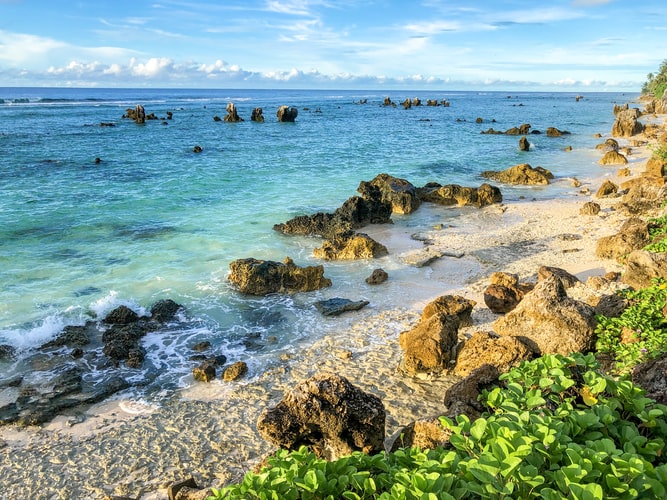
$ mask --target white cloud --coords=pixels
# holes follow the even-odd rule
[[[60,49],[67,48],[68,44],[54,39],[27,34],[16,33],[0,30],[0,61],[4,61],[13,65],[21,65],[32,62],[35,58],[40,58],[52,51]]]

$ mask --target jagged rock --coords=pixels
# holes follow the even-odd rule
[[[633,383],[639,386],[647,392],[646,396],[653,399],[660,404],[667,404],[667,353],[663,353],[660,357],[639,364],[634,367],[631,375]]]
[[[617,234],[601,238],[598,240],[596,248],[596,256],[599,258],[614,259],[625,255],[635,250],[643,248],[649,241],[648,223],[637,217],[632,217],[625,221]]]
[[[649,177],[662,177],[665,175],[665,171],[667,163],[663,158],[657,155],[653,154],[646,163],[645,171],[645,175]]]
[[[597,191],[596,196],[598,198],[603,198],[617,195],[618,191],[618,186],[610,180],[605,180]]]
[[[529,151],[530,149],[530,144],[526,137],[521,137],[519,141],[519,150],[522,151]]]
[[[394,452],[400,449],[404,449],[416,447],[422,450],[431,450],[448,445],[452,431],[443,427],[438,417],[435,418],[418,420],[409,424],[404,427],[397,433],[391,445],[390,452]]]
[[[0,361],[7,361],[13,359],[15,355],[16,351],[16,350],[13,346],[6,344],[0,344]]]
[[[467,299],[461,296],[455,295],[443,295],[433,300],[424,307],[421,317],[422,322],[437,314],[457,316],[459,322],[459,326],[463,327],[472,325],[471,313],[476,303],[474,300]]]
[[[563,286],[567,289],[575,286],[582,282],[577,277],[565,270],[560,268],[548,266],[540,266],[537,273],[538,283],[552,276],[554,276],[561,280]]]
[[[619,317],[628,306],[629,300],[616,294],[611,294],[609,295],[604,295],[598,298],[596,303],[590,303],[595,309],[596,315],[602,315],[609,318]]]
[[[203,150],[202,146],[196,145],[193,148],[193,152],[196,153],[201,153]]]
[[[211,343],[208,341],[201,341],[203,342],[199,342],[192,346],[192,350],[196,352],[202,352],[207,350],[211,348]]]
[[[331,286],[331,280],[323,276],[324,270],[323,265],[316,266],[298,267],[288,256],[283,263],[272,261],[258,260],[253,258],[239,259],[230,263],[230,271],[229,280],[238,288],[241,293],[260,296],[272,293],[291,293],[311,291]]]
[[[643,124],[638,121],[639,114],[639,110],[635,108],[631,109],[626,109],[616,112],[616,119],[612,127],[611,135],[615,137],[629,137],[643,133],[644,128]]]
[[[252,110],[251,117],[251,121],[260,122],[264,122],[263,110],[261,107],[257,107]]]
[[[597,162],[601,165],[625,165],[629,162],[626,157],[620,153],[616,151],[609,151]]]
[[[604,152],[613,151],[618,151],[619,149],[619,145],[618,141],[612,138],[608,138],[605,142],[596,146],[596,149],[601,150]]]
[[[257,429],[261,436],[280,448],[294,450],[303,445],[310,447],[317,455],[328,460],[333,460],[358,450],[371,455],[384,450],[385,414],[384,406],[378,397],[364,392],[350,383],[347,379],[334,374],[320,373],[300,383],[284,396],[282,400],[274,407],[263,411],[257,423]]]
[[[522,342],[520,338],[510,336],[500,337],[491,333],[479,331],[472,335],[463,345],[458,354],[454,371],[455,375],[465,377],[477,369],[487,364],[494,366],[500,373],[505,373],[522,361],[532,359],[533,354],[529,347]]]
[[[549,171],[541,167],[532,167],[528,164],[519,164],[502,171],[485,171],[481,173],[482,177],[488,178],[497,182],[501,182],[514,185],[542,185],[549,184],[549,180],[553,178],[553,174]]]
[[[41,349],[55,348],[64,346],[73,347],[82,347],[87,345],[90,343],[91,331],[95,331],[95,323],[91,322],[88,322],[84,325],[78,326],[70,325],[66,326],[61,333],[57,335],[54,339],[42,345]]]
[[[215,379],[216,375],[216,367],[214,364],[207,362],[203,362],[192,370],[194,380],[208,382]]]
[[[382,269],[380,268],[374,270],[369,277],[365,280],[367,284],[372,285],[378,285],[384,283],[388,278],[388,273]]]
[[[244,121],[238,114],[236,107],[234,103],[231,102],[227,104],[226,109],[227,114],[224,118],[224,122],[239,122]]]
[[[122,305],[110,311],[107,315],[103,320],[103,322],[108,324],[125,325],[137,322],[139,318],[138,314],[128,307],[124,305]]]
[[[327,316],[337,316],[348,311],[356,311],[362,309],[371,302],[365,300],[357,301],[352,301],[348,299],[340,298],[332,298],[330,299],[315,302],[315,306],[322,315]]]
[[[601,207],[598,203],[592,202],[586,202],[579,211],[580,215],[595,216],[600,213]]]
[[[245,375],[248,371],[248,367],[246,363],[242,361],[238,361],[223,370],[222,377],[224,381],[233,381],[237,380]]]
[[[620,208],[629,214],[641,214],[645,212],[661,208],[667,198],[667,179],[663,177],[655,177],[641,176],[622,183],[620,188],[625,191]]]
[[[297,108],[284,105],[280,106],[276,114],[279,122],[294,122],[298,114]]]
[[[524,294],[518,288],[505,286],[490,283],[484,291],[483,295],[486,306],[495,314],[504,314],[509,312],[515,308],[520,302],[522,299]]]
[[[502,196],[500,189],[487,183],[482,184],[479,188],[465,187],[459,185],[453,184],[442,186],[437,183],[429,183],[418,190],[419,197],[422,201],[434,203],[447,206],[455,205],[462,206],[471,206],[482,207],[502,202]]]
[[[446,416],[453,419],[460,414],[465,414],[472,420],[476,419],[485,409],[483,405],[479,400],[479,396],[484,389],[488,388],[497,381],[500,374],[496,367],[487,364],[480,367],[473,371],[469,375],[446,390],[444,398],[444,403],[447,408]]]
[[[134,362],[138,360],[141,355],[136,352],[139,348],[139,341],[149,330],[145,324],[134,323],[129,325],[115,324],[103,333],[102,340],[104,342],[103,353],[117,364],[121,361],[128,360],[131,354]]]
[[[152,320],[164,323],[174,320],[179,311],[183,310],[183,306],[170,299],[162,300],[157,302],[151,307],[150,311]]]
[[[452,351],[457,344],[459,319],[455,316],[440,314],[435,314],[424,321],[420,321],[413,329],[400,333],[399,338],[400,347],[405,351],[401,362],[400,369],[409,375],[415,375],[442,372],[447,368],[452,357]]]
[[[143,124],[147,118],[144,107],[138,103],[134,109],[130,108],[126,109],[126,112],[123,118],[128,118],[134,121],[139,124]]]
[[[331,240],[324,241],[322,247],[314,249],[313,254],[316,258],[321,258],[325,260],[345,260],[370,259],[382,257],[388,254],[387,248],[364,233],[348,233],[336,234]]]
[[[568,355],[574,352],[587,352],[594,347],[596,322],[594,309],[585,303],[569,298],[561,280],[555,276],[550,276],[537,284],[533,290],[527,294],[515,309],[493,323],[494,331],[502,336],[517,336],[538,355],[554,353]]]
[[[625,271],[621,279],[622,282],[627,284],[636,289],[646,288],[652,284],[652,280],[656,278],[667,278],[667,254],[663,253],[655,253],[642,250],[634,250],[628,256],[625,262]]]
[[[546,135],[549,137],[560,137],[563,135],[568,135],[571,133],[567,131],[562,131],[554,127],[548,127],[546,131]]]
[[[383,172],[370,181],[362,181],[357,190],[363,196],[368,190],[370,186],[378,189],[381,196],[381,201],[391,203],[393,213],[404,214],[409,214],[415,211],[422,202],[417,195],[417,190],[415,186],[405,179],[397,178]]]

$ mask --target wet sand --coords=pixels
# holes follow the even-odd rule
[[[442,294],[458,294],[478,302],[473,312],[474,325],[460,330],[462,339],[479,330],[491,330],[491,322],[498,317],[484,306],[483,292],[493,271],[517,273],[523,281],[534,281],[540,265],[561,267],[583,279],[621,269],[615,261],[601,261],[594,256],[598,238],[617,232],[625,217],[612,209],[619,198],[596,199],[594,194],[605,177],[620,183],[615,174],[619,167],[601,167],[581,189],[588,188],[591,193],[561,200],[511,202],[465,213],[453,227],[421,228],[419,237],[444,256],[428,265],[427,280],[392,282],[403,289],[404,303],[370,308],[323,321],[331,333],[311,344],[303,344],[246,380],[230,383],[217,380],[208,384],[196,384],[160,406],[116,399],[91,408],[82,416],[62,416],[40,428],[19,429],[12,426],[0,428],[0,498],[101,498],[112,495],[152,499],[165,498],[167,485],[192,475],[201,487],[216,486],[239,478],[275,448],[260,437],[254,427],[261,410],[278,402],[284,393],[300,381],[320,371],[333,371],[346,377],[354,384],[381,397],[387,411],[387,437],[414,419],[442,414],[444,391],[458,379],[448,375],[414,380],[396,372],[402,355],[398,343],[399,333],[415,325],[425,304]],[[408,260],[425,251],[425,244],[415,241],[408,232],[389,226],[376,226],[363,230],[387,246],[395,256]],[[634,176],[643,172],[648,150],[634,148],[628,166]],[[599,216],[580,216],[580,207],[589,200],[603,206]],[[593,292],[583,286],[568,293],[582,296]]]

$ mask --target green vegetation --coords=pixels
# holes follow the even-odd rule
[[[462,414],[455,421],[442,417],[441,424],[452,431],[449,448],[424,451],[414,448],[369,456],[358,452],[330,463],[320,459],[304,448],[294,452],[278,451],[260,473],[247,473],[242,483],[214,491],[213,499],[437,499],[488,498],[602,499],[663,498],[667,495],[667,457],[662,455],[667,439],[667,407],[645,397],[643,391],[624,378],[619,380],[600,374],[594,354],[569,356],[549,355],[527,362],[501,376],[501,385],[483,393],[480,398],[488,409],[479,419],[472,421]]]
[[[656,99],[660,99],[662,98],[667,87],[667,58],[661,64],[657,74],[649,73],[647,76],[647,80],[642,87],[642,94],[653,94]]]

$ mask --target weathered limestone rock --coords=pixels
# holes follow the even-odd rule
[[[661,253],[655,253],[642,250],[634,250],[628,256],[625,262],[625,272],[620,280],[636,289],[646,288],[651,285],[654,278],[667,278],[667,254]]]
[[[555,127],[548,127],[546,131],[546,135],[549,137],[560,137],[563,135],[568,135],[571,133],[569,132],[564,130],[562,131]]]
[[[418,190],[419,196],[422,201],[448,206],[456,205],[461,206],[471,206],[482,207],[502,202],[502,194],[498,188],[487,183],[482,184],[479,188],[465,187],[454,184],[442,186],[437,183],[429,183]]]
[[[452,351],[457,343],[459,322],[457,317],[443,314],[435,314],[424,321],[420,321],[417,326],[410,330],[402,332],[399,336],[399,344],[405,352],[402,359],[400,369],[409,375],[415,375],[441,372],[447,368],[452,357]]]
[[[648,223],[637,217],[632,217],[625,221],[617,234],[598,239],[596,250],[596,256],[600,258],[613,259],[623,256],[635,250],[641,249],[648,244],[649,240]]]
[[[620,208],[629,214],[639,214],[661,208],[667,197],[667,179],[664,177],[657,177],[641,176],[622,183],[620,188],[626,191],[622,199],[622,203]]]
[[[447,407],[446,416],[452,419],[461,414],[465,414],[472,420],[478,418],[481,412],[485,410],[484,406],[478,399],[483,389],[487,388],[496,382],[500,374],[497,368],[488,364],[480,367],[475,370],[462,380],[456,383],[445,392],[444,403]]]
[[[227,104],[226,109],[227,114],[224,118],[224,122],[239,122],[244,121],[238,114],[236,107],[234,103],[231,102]]]
[[[518,275],[501,272],[494,272],[489,279],[490,283],[484,292],[484,301],[488,308],[495,314],[504,314],[514,309],[523,298],[525,294],[532,289],[533,285],[525,283],[520,284]]]
[[[415,186],[405,179],[397,178],[383,172],[370,181],[362,181],[357,190],[364,196],[370,186],[377,188],[380,192],[382,201],[391,203],[393,213],[404,214],[409,214],[415,211],[422,202],[417,195],[417,190]]]
[[[364,233],[345,233],[336,235],[330,240],[326,240],[323,244],[321,248],[314,249],[313,254],[316,258],[321,258],[325,260],[345,260],[368,259],[378,258],[388,254],[387,248]]]
[[[348,299],[340,298],[333,298],[315,302],[315,306],[322,315],[327,316],[337,316],[348,311],[356,311],[361,309],[368,305],[370,302],[365,300],[357,301],[352,301]]]
[[[216,375],[216,366],[213,364],[208,362],[204,362],[192,369],[194,380],[208,382],[215,379]]]
[[[471,314],[476,302],[457,295],[443,295],[433,300],[424,307],[421,317],[422,322],[426,321],[432,316],[437,314],[444,315],[449,315],[456,316],[459,321],[459,326],[472,326]]]
[[[664,159],[656,155],[652,155],[649,159],[646,164],[645,175],[649,177],[663,177],[665,174],[666,166],[667,164]]]
[[[378,285],[384,283],[389,277],[387,272],[380,268],[374,270],[369,277],[365,280],[367,284],[372,285]]]
[[[294,122],[298,114],[297,108],[284,105],[280,106],[276,114],[279,122]]]
[[[586,202],[579,211],[580,215],[596,216],[600,213],[601,207],[598,203],[592,202]]]
[[[568,355],[573,352],[587,352],[594,347],[594,331],[596,326],[595,311],[591,306],[568,297],[562,282],[557,276],[550,276],[537,284],[524,298],[514,310],[494,322],[493,327],[495,332],[502,336],[517,336],[538,355],[554,353]]]
[[[609,151],[597,162],[601,165],[626,165],[628,162],[627,158],[622,154],[617,151]]]
[[[658,403],[663,404],[667,404],[667,352],[657,358],[637,365],[632,369],[632,381],[647,391],[647,397],[654,399]]]
[[[598,190],[596,194],[596,198],[603,198],[617,195],[618,191],[618,186],[611,181],[607,179],[602,184]]]
[[[455,375],[465,377],[481,366],[488,364],[493,366],[501,373],[505,373],[522,361],[532,359],[533,354],[529,347],[518,338],[512,336],[502,337],[486,332],[477,332],[464,342],[458,354],[454,371]]]
[[[394,452],[400,449],[415,447],[425,450],[431,450],[440,447],[446,447],[449,443],[449,439],[452,433],[450,429],[445,429],[440,422],[438,417],[433,418],[418,420],[409,424],[401,429],[397,434],[395,439],[391,445],[390,451]]]
[[[297,385],[292,391],[288,392],[274,408],[264,410],[257,421],[257,429],[261,436],[279,447],[294,450],[303,445],[310,447],[317,455],[328,460],[333,460],[358,450],[370,454],[384,450],[385,414],[384,406],[378,397],[364,392],[350,383],[347,379],[334,374],[320,373]]]
[[[522,151],[529,151],[530,149],[530,144],[526,137],[525,136],[520,138],[519,143],[519,150]]]
[[[552,276],[554,276],[561,280],[562,284],[567,289],[575,286],[581,282],[577,277],[565,270],[560,268],[548,266],[540,266],[537,273],[538,279],[538,283]]]
[[[638,120],[640,113],[638,109],[633,108],[631,109],[626,109],[616,112],[616,119],[612,127],[611,133],[613,137],[629,137],[643,133],[644,127]]]
[[[241,293],[260,296],[272,293],[291,293],[311,291],[331,286],[331,280],[323,276],[324,270],[323,265],[316,266],[298,267],[288,256],[283,263],[272,261],[259,260],[252,258],[239,259],[230,263],[230,271],[229,280],[238,288]]]
[[[243,376],[248,372],[248,368],[247,364],[243,361],[238,361],[225,368],[222,373],[222,379],[225,381],[233,381],[237,380]]]
[[[258,122],[264,122],[263,110],[261,107],[257,107],[252,110],[251,117],[251,121]]]
[[[541,167],[532,167],[528,164],[519,164],[502,171],[485,171],[481,173],[481,176],[498,182],[515,185],[547,185],[554,175],[549,171]]]
[[[611,151],[619,151],[619,145],[618,141],[612,138],[608,138],[605,142],[596,146],[596,149],[600,150],[606,153],[606,152]]]

